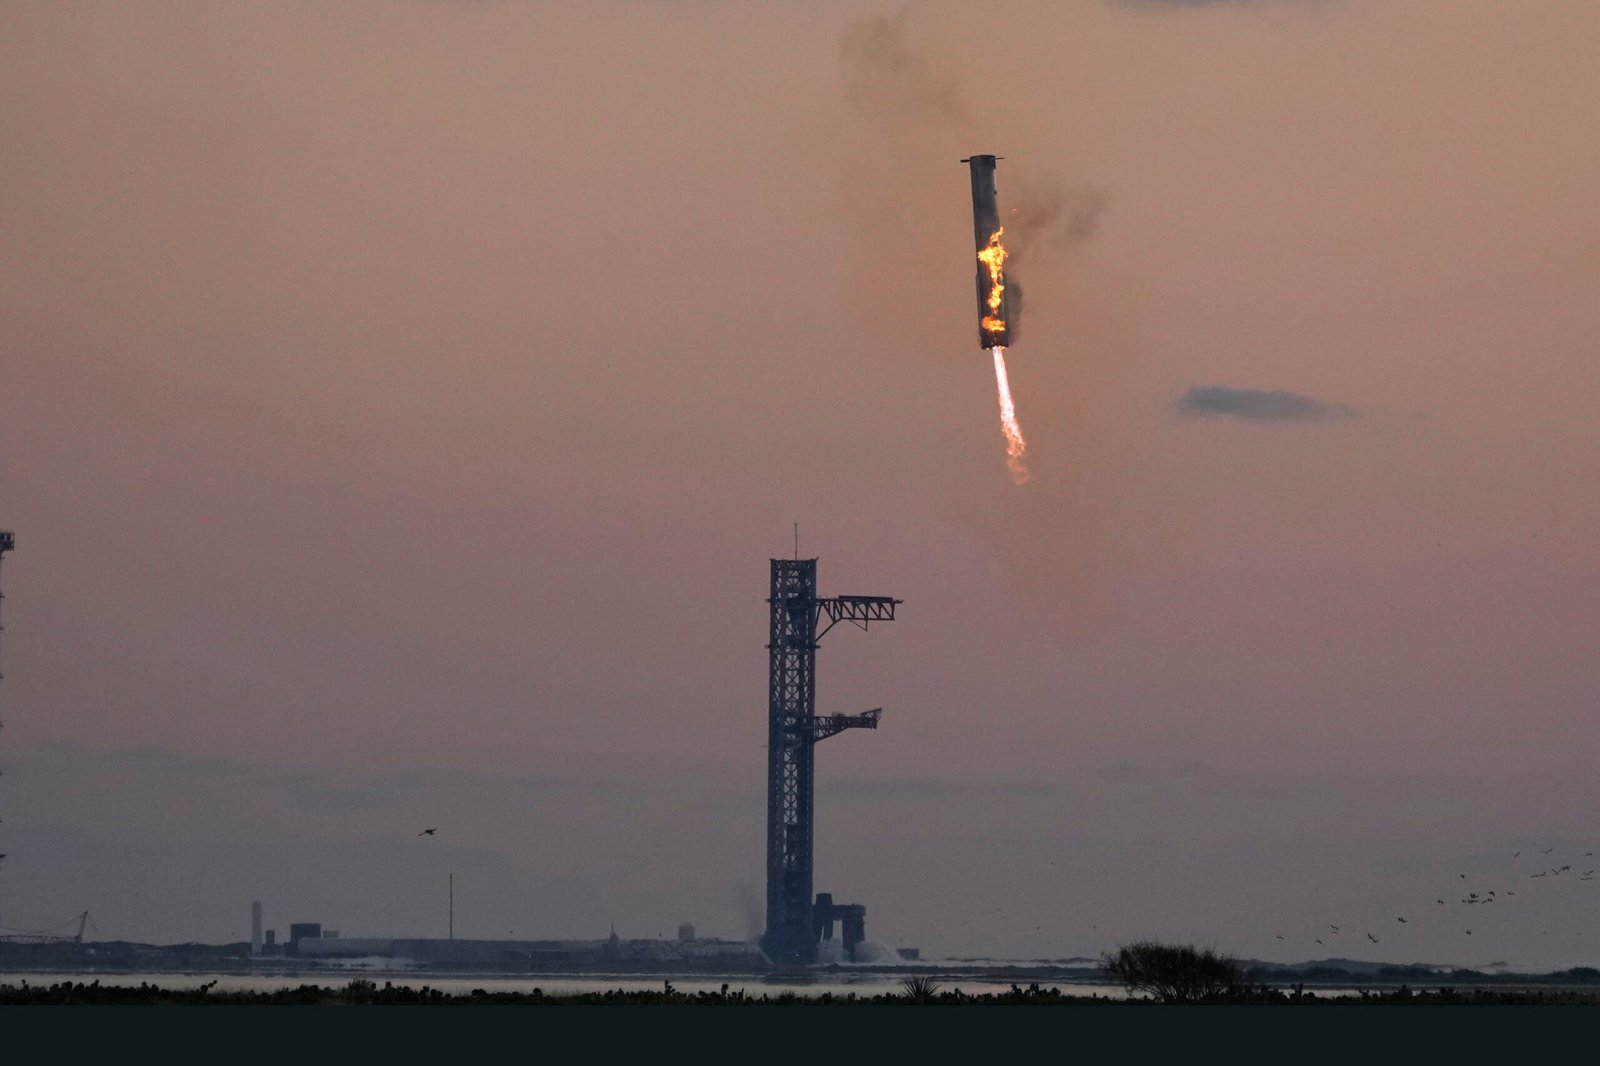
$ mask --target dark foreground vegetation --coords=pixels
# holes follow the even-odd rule
[[[1437,985],[1413,990],[1409,984],[1361,991],[1356,995],[1323,995],[1320,999],[1301,982],[1289,988],[1267,986],[1262,979],[1266,972],[1213,949],[1141,940],[1102,956],[1101,969],[1110,980],[1122,984],[1128,993],[1149,1002],[1173,1004],[1263,1004],[1320,1002],[1345,1004],[1600,1003],[1600,988],[1519,988],[1472,986],[1475,982],[1490,979],[1488,974],[1458,970],[1447,976],[1426,967],[1380,967],[1376,972],[1381,978],[1415,980]],[[1600,972],[1583,967],[1560,974],[1547,975],[1544,981],[1592,984],[1591,977],[1600,977]],[[1461,978],[1469,987],[1461,988]]]
[[[1102,968],[1111,979],[1120,983],[1130,992],[1150,997],[1162,1002],[1229,1002],[1247,1000],[1258,993],[1245,966],[1234,958],[1219,954],[1213,949],[1200,949],[1186,945],[1168,945],[1153,941],[1140,941],[1107,954],[1102,961]]]
[[[724,986],[720,991],[682,992],[664,981],[662,990],[616,990],[547,996],[536,989],[530,992],[496,992],[481,988],[454,995],[425,985],[416,988],[356,979],[341,986],[304,985],[268,992],[217,990],[215,981],[197,988],[173,989],[143,982],[139,986],[65,982],[50,985],[0,984],[0,1005],[263,1005],[316,1006],[642,1005],[705,1006],[790,1005],[798,1006],[919,1005],[1054,1005],[1149,1006],[1172,1002],[1268,1005],[1311,1004],[1331,1005],[1600,1004],[1600,989],[1507,989],[1407,988],[1366,992],[1356,996],[1318,996],[1312,991],[1249,986],[1188,998],[1078,996],[1054,987],[1012,985],[1006,992],[972,995],[927,978],[913,977],[902,982],[902,991],[873,995],[783,992],[754,994]]]

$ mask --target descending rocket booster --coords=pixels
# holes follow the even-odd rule
[[[1004,267],[1008,254],[1002,242],[1004,229],[999,220],[994,174],[997,157],[993,155],[976,155],[960,161],[970,165],[977,262],[977,288],[980,346],[992,352],[1003,431],[1007,444],[1007,464],[1016,485],[1023,485],[1031,477],[1025,463],[1026,443],[1018,423],[1005,362],[1005,349],[1010,342],[1007,290]]]
[[[995,178],[996,155],[975,155],[960,161],[970,166],[976,248],[979,261],[976,278],[981,348],[989,349],[1009,346],[1009,332],[1003,269],[1005,253],[1000,241],[1002,230],[998,214]]]

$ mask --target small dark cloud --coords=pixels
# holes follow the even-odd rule
[[[1093,773],[1102,779],[1131,780],[1142,777],[1146,768],[1139,764],[1131,762],[1115,762],[1102,765],[1094,769]]]
[[[1221,12],[1270,12],[1276,10],[1299,8],[1307,9],[1329,5],[1332,0],[1104,0],[1109,6],[1133,13],[1173,13],[1179,17],[1177,13],[1210,11]]]
[[[1178,9],[1195,8],[1264,6],[1269,3],[1303,3],[1320,2],[1320,0],[1110,0],[1114,5],[1125,8],[1162,9]]]
[[[1230,417],[1254,421],[1309,421],[1355,417],[1359,414],[1354,408],[1283,390],[1242,389],[1223,386],[1196,386],[1190,388],[1178,403],[1179,413],[1185,415],[1215,417]]]
[[[1103,779],[1133,780],[1138,779],[1168,779],[1187,777],[1210,776],[1211,769],[1197,760],[1182,759],[1158,763],[1120,760],[1100,764],[1092,768],[1092,774]]]

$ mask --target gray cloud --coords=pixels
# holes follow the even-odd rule
[[[1179,414],[1197,416],[1230,417],[1254,421],[1308,421],[1356,417],[1359,413],[1354,408],[1283,390],[1242,389],[1223,386],[1194,386],[1187,391],[1178,404]]]
[[[1214,776],[1214,770],[1197,760],[1184,759],[1159,763],[1122,760],[1108,762],[1092,767],[1091,772],[1099,778],[1124,780],[1193,778]]]

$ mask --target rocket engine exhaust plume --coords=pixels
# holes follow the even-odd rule
[[[1014,404],[1010,390],[1004,356],[1004,348],[997,346],[992,349],[996,376],[1002,427],[1007,443],[1007,464],[1015,484],[1022,485],[1029,479],[1030,475],[1023,461],[1026,450],[1026,444],[1016,418]]]
[[[1031,476],[1023,463],[1026,447],[1016,416],[1004,358],[1004,349],[1009,343],[1004,265],[1008,254],[1002,243],[1004,230],[999,221],[994,173],[997,156],[976,155],[962,160],[970,165],[976,247],[978,260],[977,283],[980,346],[993,352],[1003,432],[1007,442],[1007,462],[1013,481],[1019,486]]]

